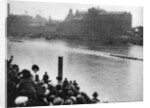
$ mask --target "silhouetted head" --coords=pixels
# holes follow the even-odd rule
[[[23,74],[22,78],[31,78],[32,76],[29,70],[25,69],[23,70],[22,71],[22,76]]]
[[[77,84],[76,88],[79,92],[80,88]]]
[[[56,89],[59,90],[63,89],[62,88],[62,85],[58,84],[57,86],[56,84]]]
[[[76,80],[72,81],[75,83],[76,83]]]
[[[78,85],[75,79],[73,83],[75,87],[76,86]]]
[[[74,94],[72,90],[68,90],[67,93],[69,97],[73,96]]]
[[[70,81],[70,84],[72,84],[72,81]]]
[[[62,77],[59,76],[55,78],[59,81],[62,81]]]
[[[54,98],[55,100],[55,95],[51,94],[53,95],[51,95],[47,98],[48,102],[53,102]]]
[[[84,101],[82,96],[83,95],[79,94],[76,96],[76,100],[77,104],[83,104],[83,100]]]
[[[13,71],[18,73],[19,71],[19,66],[17,64],[13,64],[12,67]]]
[[[14,57],[15,56],[11,55],[10,59],[13,59]]]
[[[97,97],[98,95],[97,91],[96,93],[95,91],[93,94],[93,97]]]
[[[32,66],[32,70],[35,72],[39,71],[39,66],[35,64]]]
[[[64,80],[64,81],[68,81],[66,77]]]

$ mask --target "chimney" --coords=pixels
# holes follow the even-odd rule
[[[63,57],[59,56],[58,59],[58,77],[62,78],[63,80]]]

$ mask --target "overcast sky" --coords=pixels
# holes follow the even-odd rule
[[[17,14],[27,14],[33,16],[37,15],[38,14],[46,18],[47,20],[49,17],[49,16],[53,19],[60,20],[64,20],[69,11],[69,9],[72,9],[74,14],[77,11],[75,10],[83,11],[87,11],[88,9],[89,8],[94,7],[98,7],[103,9],[107,11],[123,11],[130,12],[132,15],[132,25],[133,27],[141,25],[143,25],[143,8],[141,7],[132,7],[114,6],[109,6],[99,5],[75,4],[54,3],[38,2],[34,2],[12,1],[7,2],[10,3],[10,13]]]

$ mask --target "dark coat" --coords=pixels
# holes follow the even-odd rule
[[[48,83],[49,76],[45,74],[43,77],[43,81],[46,83]]]
[[[19,91],[18,95],[27,96],[29,97],[27,98],[32,98],[32,99],[36,98],[36,93],[34,85],[34,81],[30,78],[25,78],[27,79],[21,79],[20,83],[19,84],[18,93]]]

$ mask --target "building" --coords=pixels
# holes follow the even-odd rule
[[[34,18],[32,16],[26,15],[12,15],[12,14],[8,16],[7,19],[7,33],[10,34],[16,34],[31,33],[35,33],[39,34],[37,33],[42,33],[45,25],[47,23],[46,19],[38,15]]]
[[[49,35],[53,34],[52,35],[56,33],[57,26],[60,22],[61,21],[54,20],[53,21],[49,15],[49,20],[48,20],[43,17],[39,15],[37,15],[34,17],[30,16],[26,14],[25,15],[21,15],[11,14],[10,11],[10,4],[7,4],[7,14],[8,12],[7,21],[7,35],[10,36],[27,36],[31,34],[31,36],[37,37],[36,36],[40,37],[39,36]]]
[[[102,9],[93,8],[89,8],[87,12],[83,11],[78,11],[78,9],[74,15],[71,9],[70,10],[65,20],[62,24],[59,29],[65,34],[68,35],[75,35],[90,36],[88,37],[95,36],[118,36],[122,35],[127,31],[131,29],[132,25],[132,17],[131,13],[125,12],[108,12]]]

